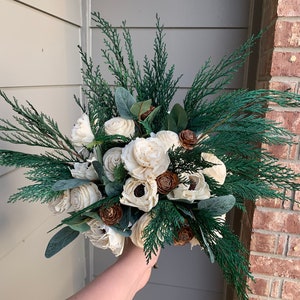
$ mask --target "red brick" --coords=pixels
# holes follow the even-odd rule
[[[270,234],[264,234],[255,232],[252,234],[251,241],[250,250],[253,251],[267,253],[274,253],[275,251],[276,242],[277,238],[276,235]]]
[[[258,206],[272,208],[281,208],[283,203],[282,204],[282,200],[278,199],[266,199],[260,198],[260,199],[256,201],[256,205]]]
[[[287,211],[265,211],[257,209],[254,214],[253,224],[253,228],[278,232],[282,232],[298,234],[300,229],[300,215],[298,214]]]
[[[287,254],[290,257],[300,257],[300,237],[295,237],[291,236],[289,240],[289,248]]]
[[[282,277],[294,279],[300,278],[300,260],[283,259],[267,256],[262,256],[250,255],[251,272],[253,273],[271,276]]]
[[[300,16],[300,0],[278,0],[278,5],[277,10],[278,16],[290,16],[292,17],[297,16],[295,17]],[[274,0],[269,0],[272,1]]]
[[[277,111],[273,110],[273,111],[267,113],[266,117],[279,123],[280,123],[280,126],[296,134],[300,134],[300,112],[298,111]]]
[[[280,296],[281,292],[281,284],[282,280],[273,280],[271,283],[271,291],[270,296],[276,298]]]
[[[300,76],[300,53],[298,52],[273,52],[272,63],[272,64],[270,72],[271,76],[286,76],[290,77],[293,76],[297,77]]]
[[[296,81],[279,82],[275,81],[270,81],[269,83],[269,87],[267,88],[274,90],[284,91],[288,91],[292,92],[297,93],[298,89],[298,82]]]
[[[269,282],[267,279],[259,278],[255,278],[255,282],[251,281],[248,282],[250,288],[252,292],[252,294],[263,296],[268,296],[270,287],[269,286]]]
[[[282,291],[282,299],[289,300],[295,300],[300,299],[300,287],[299,289],[300,284],[300,280],[298,281],[284,281]]]
[[[277,47],[299,47],[300,45],[300,22],[292,21],[293,22],[279,20],[276,24],[274,42],[274,46]]]
[[[276,254],[280,255],[284,255],[285,250],[287,245],[287,235],[280,235],[278,238],[278,243],[276,249]]]

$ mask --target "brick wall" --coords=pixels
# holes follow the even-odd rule
[[[285,202],[262,199],[256,203],[256,207],[249,205],[247,214],[243,215],[241,236],[242,240],[248,241],[250,252],[251,271],[256,279],[256,283],[250,282],[252,292],[249,296],[249,300],[260,299],[274,299],[295,300],[300,299],[300,205],[296,203]],[[264,35],[260,46],[259,65],[257,75],[257,88],[267,88],[281,90],[289,89],[294,92],[300,93],[300,0],[263,0],[263,6],[262,27],[270,26],[269,31]],[[269,113],[266,117],[280,122],[297,135],[294,139],[295,145],[289,147],[283,146],[269,147],[270,151],[278,157],[282,163],[288,165],[297,172],[300,172],[300,155],[299,151],[300,131],[300,109],[286,109],[274,107],[275,111]],[[300,201],[300,191],[286,191],[295,199]],[[252,238],[249,243],[250,234]]]

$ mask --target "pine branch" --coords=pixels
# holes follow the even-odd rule
[[[108,84],[103,77],[100,70],[99,66],[95,67],[91,58],[88,58],[86,53],[84,53],[81,47],[79,47],[82,61],[85,67],[80,71],[82,71],[84,86],[82,90],[86,97],[88,101],[86,106],[82,107],[86,113],[88,113],[93,133],[97,137],[100,133],[102,129],[104,122],[113,117],[117,116],[117,110],[114,97],[110,88]]]
[[[144,251],[146,256],[147,262],[151,259],[152,254],[154,254],[158,251],[159,247],[164,247],[164,244],[172,245],[176,236],[175,232],[176,232],[184,222],[184,218],[182,216],[178,211],[175,206],[171,201],[165,199],[158,202],[158,203],[151,211],[152,220],[150,222],[146,227],[143,232],[144,246]]]
[[[43,113],[39,113],[29,102],[27,108],[23,105],[19,105],[16,99],[12,101],[8,98],[4,92],[0,91],[0,95],[12,108],[20,117],[14,116],[17,125],[16,125],[9,121],[4,119],[0,119],[0,140],[1,140],[16,144],[23,144],[31,146],[38,146],[52,149],[56,152],[62,151],[68,154],[70,160],[81,160],[81,157],[77,153],[74,147],[69,139],[61,133],[56,122],[51,118]]]
[[[128,85],[128,79],[129,75],[126,67],[124,62],[124,58],[122,54],[121,40],[117,31],[117,29],[112,27],[112,25],[102,18],[98,12],[94,12],[92,15],[92,20],[96,22],[96,27],[102,31],[106,38],[103,39],[106,49],[101,49],[103,57],[108,65],[111,72],[115,76],[116,80],[116,85],[123,87],[130,90],[132,92]]]
[[[211,59],[207,60],[206,62],[199,71],[196,75],[191,87],[184,100],[184,106],[188,114],[192,116],[192,117],[196,116],[200,109],[199,106],[205,99],[207,96],[215,94],[222,90],[227,84],[229,84],[235,74],[244,64],[250,53],[250,50],[253,46],[255,42],[260,37],[261,33],[260,35],[253,36],[244,43],[241,47],[234,51],[231,55],[223,57],[219,63],[215,66],[211,64]]]
[[[247,259],[247,251],[240,242],[237,236],[235,236],[223,221],[211,216],[209,212],[205,210],[195,210],[194,215],[195,219],[189,217],[188,221],[201,245],[203,246],[206,253],[211,256],[213,254],[214,258],[219,265],[227,282],[235,287],[240,300],[245,300],[249,299],[246,293],[249,288],[247,284],[247,278],[253,278],[249,270],[249,263]]]

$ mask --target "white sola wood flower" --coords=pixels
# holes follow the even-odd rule
[[[83,233],[90,241],[95,247],[103,249],[110,249],[113,253],[115,256],[119,256],[123,251],[124,244],[125,240],[125,237],[121,235],[105,224],[100,220],[93,219],[93,220],[87,222],[91,229]]]
[[[128,170],[129,174],[133,177],[141,180],[154,179],[159,175],[165,172],[170,164],[170,160],[161,141],[157,138],[137,138],[129,143],[123,148],[121,157],[126,169]]]
[[[72,206],[72,208],[76,211],[80,210],[94,203],[100,199],[102,198],[101,192],[99,190],[96,184],[92,183],[85,184],[75,188],[71,190],[71,199],[70,199]]]
[[[119,117],[114,117],[104,123],[104,129],[107,135],[122,135],[126,137],[131,137],[134,135],[135,131],[135,125],[134,121],[130,119],[126,119]]]
[[[72,175],[73,178],[84,179],[92,180],[96,180],[98,179],[98,175],[95,170],[93,166],[90,162],[86,162],[84,163],[74,163],[74,169],[71,169],[70,171]]]
[[[202,170],[203,174],[204,174],[212,178],[221,185],[225,182],[226,176],[226,167],[224,163],[218,158],[213,154],[209,153],[202,153],[201,155],[204,160],[213,164],[214,164],[212,167],[206,168]]]
[[[53,214],[58,214],[62,213],[66,211],[71,207],[70,196],[70,190],[65,190],[62,195],[56,199],[49,202],[48,206],[51,212],[55,213]]]
[[[177,188],[176,188],[170,192],[167,196],[170,200],[185,200],[188,202],[192,203],[196,200],[202,200],[210,198],[210,190],[208,185],[205,180],[204,175],[201,173],[194,173],[192,174],[184,173],[180,175],[186,179],[186,181],[187,181],[191,182],[189,183],[180,183]]]
[[[104,171],[106,176],[110,181],[114,181],[115,180],[114,175],[114,170],[117,166],[121,164],[121,158],[122,148],[120,147],[114,147],[105,152],[105,153],[103,156],[103,163]]]
[[[125,183],[120,201],[122,204],[130,206],[135,207],[145,212],[148,212],[156,205],[158,201],[157,186],[155,179],[149,179],[145,181],[144,180],[140,180],[133,178],[128,178]]]
[[[178,134],[172,131],[167,130],[163,130],[156,133],[155,136],[157,138],[163,143],[165,150],[166,151],[167,151],[173,147],[175,149],[181,145],[179,139]]]
[[[77,121],[75,125],[73,126],[71,134],[71,140],[74,146],[79,147],[85,146],[92,142],[94,140],[94,136],[91,129],[89,118],[87,114],[83,114]]]

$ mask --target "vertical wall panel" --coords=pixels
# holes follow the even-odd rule
[[[39,111],[44,112],[57,120],[64,134],[69,135],[72,127],[79,114],[79,110],[74,103],[73,94],[80,95],[81,76],[80,71],[80,58],[77,47],[80,43],[81,31],[81,0],[75,0],[15,1],[11,0],[0,0],[0,34],[1,38],[0,57],[0,88],[6,92],[9,97],[16,96],[22,104],[28,99]],[[19,202],[14,204],[7,204],[10,195],[17,192],[17,188],[30,184],[23,177],[24,169],[5,168],[0,167],[0,188],[1,192],[0,211],[0,299],[12,300],[19,299],[33,299],[56,300],[65,299],[84,285],[85,272],[84,245],[82,237],[67,247],[61,252],[50,259],[45,259],[44,254],[48,241],[55,232],[47,234],[49,230],[56,226],[64,216],[53,216],[46,205]],[[20,145],[11,145],[0,141],[0,148],[11,149],[28,152],[40,152],[38,148],[34,149]],[[9,106],[0,98],[0,118],[12,119],[12,113]]]

